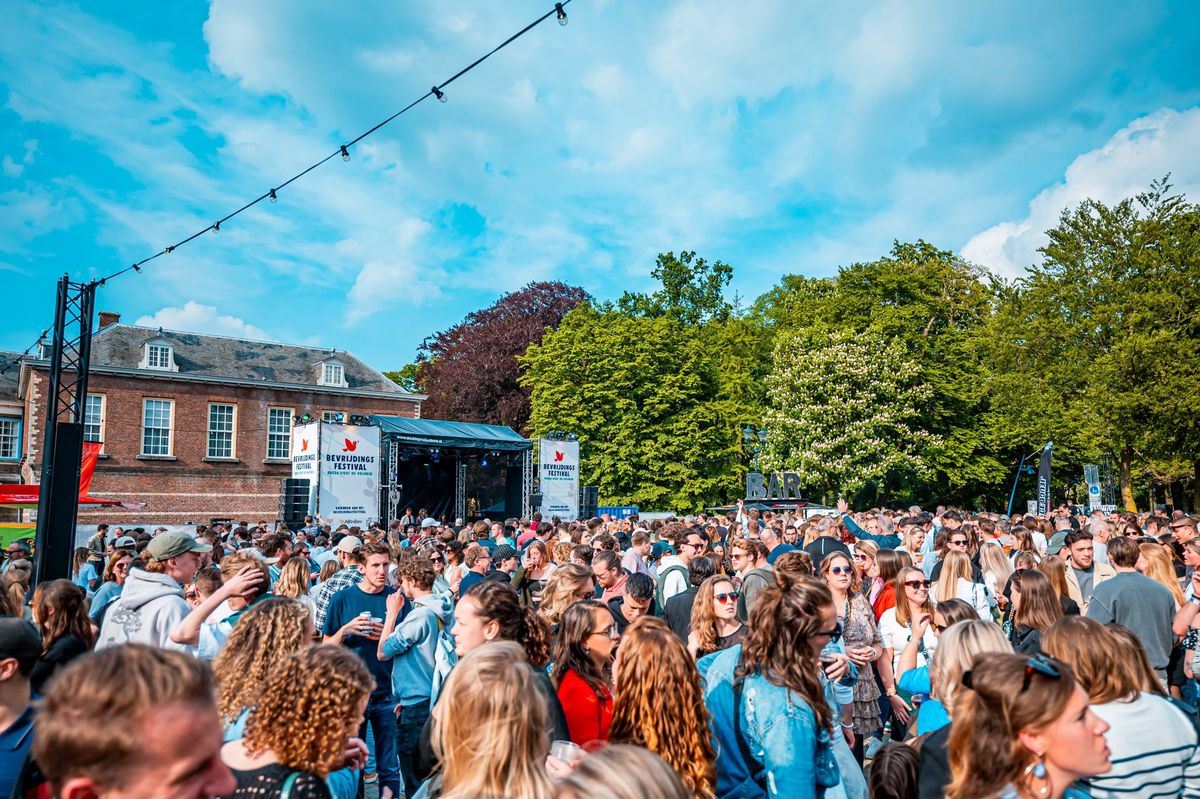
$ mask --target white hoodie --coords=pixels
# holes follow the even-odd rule
[[[129,574],[121,595],[108,610],[96,646],[97,651],[125,643],[139,643],[196,654],[196,648],[172,642],[170,638],[171,631],[187,616],[191,609],[184,597],[182,587],[170,576],[160,573],[152,573],[135,568]]]

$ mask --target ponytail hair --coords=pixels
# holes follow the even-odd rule
[[[495,621],[499,627],[498,638],[517,642],[522,646],[531,665],[541,670],[550,662],[550,632],[545,622],[534,609],[521,607],[519,597],[509,584],[491,580],[478,583],[465,594],[474,599],[478,608],[477,613],[484,622]]]
[[[823,612],[834,604],[829,588],[816,579],[777,573],[775,584],[766,586],[759,593],[750,614],[747,637],[743,645],[739,674],[745,675],[757,672],[773,684],[789,689],[810,705],[818,727],[832,729],[833,715],[825,698],[819,675],[821,671],[818,655],[813,651],[808,639],[823,632]]]
[[[976,655],[955,696],[948,750],[951,781],[945,794],[952,799],[969,799],[996,794],[1007,785],[1016,783],[1033,759],[1033,753],[1021,743],[1019,732],[1043,730],[1061,716],[1075,689],[1076,682],[1072,670],[1064,663],[1045,657],[1045,662],[1059,673],[1056,678],[1035,670],[1026,675],[1031,660],[1026,656],[985,652]]]

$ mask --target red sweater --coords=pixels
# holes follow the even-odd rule
[[[613,714],[613,699],[611,694],[606,688],[602,698],[572,669],[565,673],[557,690],[557,694],[563,709],[572,742],[585,748],[593,748],[588,745],[607,742]]]
[[[896,607],[896,601],[895,584],[893,582],[885,585],[879,595],[876,599],[873,608],[878,622],[883,614],[888,609]]]

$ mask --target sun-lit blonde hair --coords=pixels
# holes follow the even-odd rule
[[[614,692],[614,712],[609,739],[615,743],[626,743],[644,747],[660,755],[680,776],[693,795],[705,799],[713,796],[716,778],[715,757],[700,678],[694,660],[679,639],[662,619],[646,616],[636,620],[623,634]]]
[[[1169,554],[1166,548],[1159,544],[1146,542],[1139,545],[1140,554],[1146,561],[1145,576],[1165,586],[1171,591],[1177,607],[1185,603],[1185,595],[1175,574],[1173,565]]]
[[[690,630],[697,638],[699,652],[708,653],[715,651],[717,647],[717,636],[715,606],[716,584],[725,583],[734,588],[732,578],[725,575],[714,575],[704,580],[698,588],[692,607]]]
[[[692,799],[696,795],[688,789],[675,771],[657,754],[639,746],[613,744],[593,752],[577,762],[571,773],[558,786],[556,794],[557,799],[670,799]]]
[[[958,579],[962,579],[972,583],[972,571],[970,559],[966,553],[955,550],[949,550],[943,559],[943,566],[938,581],[935,601],[944,601],[956,598],[958,589]]]
[[[256,704],[259,693],[273,677],[279,665],[286,657],[300,649],[311,640],[307,635],[309,616],[307,609],[295,600],[282,597],[262,600],[246,610],[234,627],[224,647],[212,663],[219,691],[218,707],[225,723],[233,723],[243,710]]]
[[[547,703],[536,684],[535,673],[519,644],[509,641],[497,641],[470,651],[451,671],[434,712],[432,743],[442,771],[442,799],[475,799],[479,797],[510,797],[524,799],[549,799],[554,789],[544,767],[550,744],[546,733]]]
[[[929,670],[936,696],[947,710],[952,710],[956,691],[960,688],[963,673],[971,669],[975,657],[983,653],[1012,653],[1012,647],[997,624],[977,619],[953,623],[941,634],[930,664]]]
[[[901,569],[897,574],[895,580],[896,601],[895,612],[896,621],[902,626],[908,626],[913,620],[910,615],[910,611],[905,582],[911,575],[915,575],[922,580],[926,579],[923,570],[910,566]],[[932,619],[935,608],[929,592],[921,610]],[[944,572],[941,577],[945,578]]]
[[[1013,568],[1001,545],[992,540],[983,544],[980,549],[980,563],[984,572],[993,574],[997,589],[1002,589],[1013,572]]]
[[[558,623],[567,607],[579,601],[578,595],[584,592],[585,587],[593,581],[592,571],[587,567],[579,564],[565,563],[559,565],[547,579],[539,612],[545,621],[552,626]]]
[[[251,757],[256,757],[270,750],[280,764],[290,769],[310,772],[323,777],[344,763],[348,727],[356,724],[376,682],[356,652],[334,644],[318,644],[295,652],[283,659],[262,691],[248,717],[243,744]]]
[[[279,596],[296,599],[303,595],[307,594],[309,589],[310,569],[307,559],[300,557],[293,557],[280,569],[280,575],[273,588],[273,593]]]

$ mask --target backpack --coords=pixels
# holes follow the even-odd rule
[[[434,654],[434,664],[431,687],[430,702],[431,709],[435,705],[444,682],[457,661],[456,647],[453,637],[445,630],[440,616],[433,613],[437,626],[437,635]]]
[[[685,579],[685,591],[688,572],[688,567],[681,565],[672,565],[666,569],[659,575],[658,584],[656,591],[656,603],[660,613],[665,613],[665,607],[667,598],[665,595],[665,588],[668,575],[675,573],[680,573],[684,575]]]
[[[775,584],[775,576],[772,568],[768,567],[756,567],[747,572],[745,576],[741,578],[740,586],[744,586],[747,580],[752,576],[762,577],[765,582],[764,587]],[[748,620],[749,608],[747,605],[747,598],[744,589],[740,587],[737,607],[738,617],[744,622]]]

